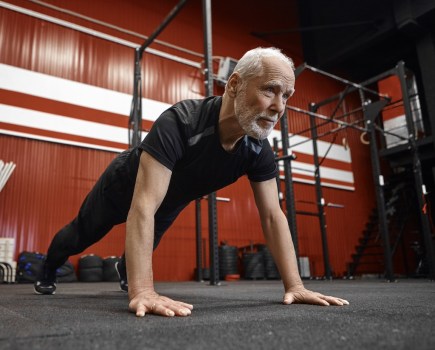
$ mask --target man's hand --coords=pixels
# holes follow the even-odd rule
[[[135,295],[131,300],[129,304],[129,310],[134,313],[139,317],[143,317],[147,314],[154,314],[158,315],[171,317],[176,316],[189,316],[193,307],[192,305],[174,300],[160,295],[153,291],[145,291]]]
[[[326,296],[320,293],[310,291],[302,287],[297,288],[297,289],[286,292],[284,296],[283,303],[286,304],[298,303],[302,304],[311,304],[325,306],[334,305],[338,306],[349,305],[349,301],[339,298],[330,296]]]

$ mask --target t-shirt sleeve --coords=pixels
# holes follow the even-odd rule
[[[275,161],[275,157],[270,145],[267,139],[263,141],[263,146],[258,158],[250,168],[248,169],[247,174],[249,180],[255,182],[260,182],[269,180],[276,177],[278,172],[277,164]]]
[[[163,113],[154,123],[150,131],[141,144],[140,148],[148,153],[166,167],[172,171],[177,161],[182,158],[185,150],[185,142],[184,129],[182,125],[178,120],[177,116],[173,108],[170,108]]]

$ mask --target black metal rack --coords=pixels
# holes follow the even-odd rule
[[[342,92],[316,103],[309,103],[309,111],[287,105],[287,109],[310,116],[310,128],[303,131],[310,131],[313,144],[313,153],[315,172],[315,186],[318,212],[314,213],[297,212],[295,208],[293,195],[287,197],[287,191],[293,191],[293,180],[286,181],[286,202],[293,204],[287,207],[288,220],[295,223],[296,214],[313,215],[319,218],[325,274],[326,279],[332,278],[327,240],[326,221],[324,209],[325,203],[322,193],[320,174],[319,156],[317,146],[318,137],[334,133],[349,127],[369,134],[373,176],[375,185],[379,222],[379,228],[383,242],[385,270],[385,278],[390,281],[395,280],[385,207],[384,188],[384,181],[380,167],[380,154],[377,142],[377,132],[386,135],[392,135],[407,142],[407,150],[411,151],[415,190],[417,194],[419,210],[419,216],[429,274],[429,278],[435,279],[435,258],[428,213],[423,211],[425,193],[418,147],[416,141],[409,92],[409,77],[413,75],[405,66],[403,62],[399,62],[397,66],[360,84],[355,83],[310,66],[305,63],[296,69],[296,77],[306,69],[344,83],[346,87]],[[397,75],[400,80],[408,132],[409,137],[405,138],[399,135],[382,129],[378,119],[381,111],[389,102],[389,98],[368,87],[377,82],[392,75]],[[356,91],[360,94],[361,107],[357,109],[363,111],[364,119],[352,123],[348,123],[334,117],[335,113],[346,96]],[[317,133],[316,119],[326,120],[322,125],[329,123],[337,123],[338,127],[321,135]],[[319,107],[338,101],[331,116],[325,116],[317,113]],[[287,146],[282,148],[288,149],[288,131],[282,131],[282,140],[287,140]],[[373,102],[365,96],[369,94],[377,101]],[[365,127],[357,126],[361,122],[365,123]],[[294,236],[295,243],[297,247],[297,236]],[[293,147],[309,140],[300,143],[291,145]],[[286,173],[291,177],[291,170]],[[404,148],[398,147],[398,152]]]

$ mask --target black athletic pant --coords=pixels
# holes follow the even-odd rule
[[[129,168],[130,161],[126,160],[131,154],[128,152],[124,152],[112,161],[85,199],[76,218],[57,233],[53,239],[48,250],[46,263],[48,268],[53,270],[63,265],[71,255],[79,254],[87,248],[102,238],[116,225],[126,221],[132,198],[135,179],[135,174],[137,174],[137,165]]]

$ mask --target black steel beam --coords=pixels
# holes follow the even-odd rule
[[[420,71],[420,78],[423,96],[425,97],[423,101],[421,101],[424,106],[424,110],[426,111],[431,131],[428,133],[435,136],[435,73],[434,65],[435,59],[435,36],[434,32],[428,32],[417,39],[416,42],[416,51],[417,53]],[[433,145],[435,149],[435,143]]]
[[[152,44],[155,39],[166,27],[175,17],[180,11],[184,6],[186,4],[187,0],[181,0],[170,12],[164,20],[146,40],[141,46],[139,49],[140,58],[142,58],[143,53],[146,48],[150,45]]]
[[[328,117],[324,115],[310,111],[305,110],[294,106],[286,106],[287,109],[295,111],[304,114],[315,117],[322,120],[328,121],[328,122],[344,126],[348,126],[357,130],[364,132],[367,130],[365,129],[357,126],[340,120],[335,119],[331,119]],[[314,108],[318,105],[314,104]]]
[[[202,200],[198,199],[195,201],[195,213],[196,235],[196,277],[195,275],[196,281],[200,282],[203,280],[203,276],[202,255],[202,234],[201,211],[201,201]]]
[[[129,147],[134,147],[139,145],[141,141],[142,123],[142,92],[141,69],[141,62],[140,55],[138,47],[135,51],[134,63],[134,77],[133,96],[128,126],[128,135]]]
[[[376,135],[376,130],[374,126],[377,118],[380,112],[387,102],[382,100],[374,103],[365,105],[364,113],[366,120],[370,142],[371,160],[372,164],[373,178],[375,185],[376,195],[379,226],[379,230],[383,243],[385,270],[385,278],[389,281],[394,281],[395,279],[393,269],[389,234],[387,217],[386,216],[385,199],[383,185],[384,187],[384,180],[381,172]]]
[[[209,239],[210,273],[210,285],[219,285],[219,266],[218,243],[217,216],[216,193],[214,192],[208,195]],[[205,77],[205,94],[207,97],[213,95],[213,77],[212,54],[212,35],[211,0],[203,0],[202,4],[203,12],[204,51],[204,55],[205,69],[204,73]]]
[[[369,85],[389,76],[396,74],[397,70],[397,68],[393,68],[391,69],[386,71],[378,75],[356,85],[362,86],[366,86]],[[332,96],[326,99],[316,103],[315,106],[318,108],[322,106],[330,103],[340,98],[343,93],[343,92],[340,93]],[[347,91],[345,95],[347,95],[355,91],[359,91],[360,89],[356,86],[352,86],[347,89]],[[377,93],[378,96],[382,98],[387,98],[387,97],[381,94]]]
[[[281,186],[281,182],[279,169],[279,165],[278,161],[281,159],[278,159],[277,155],[279,154],[279,142],[277,138],[273,138],[273,147],[275,158],[275,162],[277,162],[278,172],[277,170],[276,180],[278,192],[278,199],[280,203],[280,207],[282,208],[282,202],[283,198],[282,197]]]
[[[208,209],[209,231],[209,252],[210,274],[210,285],[216,286],[220,284],[219,279],[219,265],[218,242],[217,215],[216,194],[215,192],[208,194]]]
[[[318,212],[314,212],[302,211],[297,210],[296,213],[296,214],[301,215],[310,216],[314,216],[319,217],[319,213]]]
[[[422,239],[423,238],[426,261],[429,272],[429,278],[435,280],[435,258],[433,242],[431,235],[430,220],[427,212],[424,211],[425,202],[424,198],[426,194],[424,189],[424,185],[421,164],[416,143],[415,130],[410,101],[407,80],[404,63],[402,61],[398,66],[398,76],[400,80],[405,112],[406,121],[409,135],[409,144],[412,152],[413,160],[413,166],[414,182],[418,204],[418,211],[420,219]]]
[[[321,185],[320,170],[320,166],[318,153],[317,142],[318,137],[317,132],[315,117],[314,115],[310,114],[310,125],[312,130],[313,154],[314,164],[315,170],[314,174],[315,180],[315,187],[317,202],[318,215],[320,227],[322,244],[323,255],[325,275],[325,279],[332,279],[332,276],[330,264],[328,243],[326,227],[326,220],[325,216],[324,207],[325,201],[323,197]],[[315,113],[317,109],[314,104],[309,104],[310,112]]]
[[[288,117],[286,110],[280,120],[281,132],[281,138],[283,157],[285,157],[284,164],[285,192],[286,215],[292,238],[295,252],[298,264],[299,266],[299,252],[298,237],[296,219],[296,213],[293,181],[291,165],[291,159],[286,157],[290,156],[288,152],[289,147],[288,126]]]
[[[337,98],[341,98],[342,97],[339,95],[344,95],[343,98],[347,95],[346,91],[349,91],[349,93],[356,90],[362,90],[370,93],[377,96],[382,97],[377,91],[367,88],[366,85],[361,84],[353,82],[335,75],[330,73],[311,66],[307,64],[304,65],[305,69],[308,69],[316,73],[326,76],[342,83],[346,85],[345,89],[342,93],[338,94]],[[319,108],[321,104],[314,104],[317,110]]]
[[[359,107],[345,113],[338,115],[340,116],[335,116],[334,119],[330,118],[330,120],[325,120],[325,122],[318,124],[317,123],[317,128],[330,124],[334,120],[340,120],[344,118],[357,112],[362,112],[363,107]],[[289,137],[291,138],[296,136],[300,136],[307,132],[311,132],[311,128],[307,128],[302,130],[301,130],[296,133],[291,133],[293,134]],[[355,121],[351,123],[348,123],[350,128],[352,126],[350,125],[355,125],[365,120],[361,120]],[[346,127],[348,126],[344,124],[343,124],[340,126]],[[344,122],[342,123],[347,123],[348,122]]]

